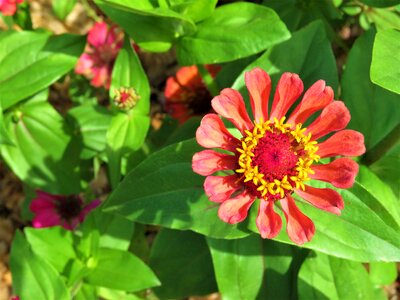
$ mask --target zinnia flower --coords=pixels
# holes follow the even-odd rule
[[[100,200],[95,200],[86,205],[80,197],[76,195],[66,196],[48,194],[48,193],[41,191],[36,191],[37,195],[37,198],[33,199],[30,205],[30,209],[35,215],[32,221],[33,227],[38,228],[50,227],[59,225],[68,230],[73,230],[78,224],[83,222],[87,214],[96,207],[101,204]]]
[[[194,115],[203,115],[211,111],[211,102],[212,96],[203,81],[197,66],[189,66],[181,67],[177,72],[175,76],[172,76],[167,79],[164,94],[166,101],[166,109],[169,114],[181,124]],[[205,67],[212,77],[215,77],[221,67],[217,65],[206,65]]]
[[[114,25],[109,28],[105,22],[98,22],[91,28],[88,34],[85,52],[81,55],[75,68],[75,73],[84,75],[86,78],[91,79],[91,84],[96,87],[104,86],[108,90],[111,82],[111,76],[114,63],[118,53],[123,44],[123,32],[118,27]]]
[[[21,4],[24,0],[0,0],[0,12],[5,16],[10,16],[14,15],[17,9],[17,4]]]
[[[348,188],[353,185],[358,169],[358,164],[349,158],[338,158],[327,164],[315,164],[322,158],[338,156],[358,156],[365,152],[364,139],[361,133],[351,130],[343,130],[350,120],[350,114],[343,102],[333,100],[333,90],[322,80],[317,81],[305,93],[301,101],[286,120],[285,115],[303,92],[303,84],[298,75],[284,72],[277,86],[270,114],[268,114],[268,102],[271,86],[270,76],[259,67],[245,74],[245,80],[254,117],[252,122],[246,110],[243,99],[239,92],[228,87],[212,100],[212,106],[216,112],[234,124],[241,133],[240,140],[228,132],[219,116],[215,114],[207,114],[203,119],[196,133],[197,143],[206,148],[218,148],[226,151],[204,150],[195,154],[192,163],[193,170],[200,175],[207,176],[204,185],[205,191],[211,201],[220,203],[218,214],[223,221],[233,224],[243,221],[256,198],[261,199],[256,224],[260,233],[263,238],[273,238],[280,232],[282,225],[281,217],[275,212],[274,205],[279,201],[287,222],[287,232],[290,239],[298,245],[311,240],[315,231],[314,223],[298,209],[292,196],[294,192],[317,208],[339,215],[344,206],[343,199],[337,191],[329,188],[316,188],[305,184],[310,179],[325,181],[338,188]],[[310,116],[321,109],[319,116],[306,127],[302,126]],[[231,174],[224,176],[212,176],[214,172],[232,170]],[[334,132],[326,141],[318,142],[319,139]]]

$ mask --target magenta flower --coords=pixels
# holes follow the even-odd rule
[[[81,55],[75,68],[75,72],[82,75],[91,80],[91,84],[95,87],[99,87],[103,86],[107,89],[109,89],[111,81],[111,76],[114,63],[119,51],[123,44],[123,32],[118,27],[114,25],[110,27],[104,22],[99,22],[94,24],[88,34],[85,52]]]
[[[206,148],[218,148],[225,151],[204,150],[195,154],[192,163],[193,170],[200,175],[207,176],[204,183],[204,189],[210,200],[220,204],[218,214],[223,221],[233,224],[243,221],[247,216],[249,209],[258,197],[260,203],[256,224],[260,233],[263,238],[273,238],[281,231],[282,223],[281,216],[274,211],[275,205],[279,203],[287,222],[286,227],[289,238],[298,245],[311,240],[315,231],[314,223],[299,210],[291,194],[295,193],[315,207],[338,215],[344,207],[343,199],[339,193],[329,188],[316,188],[306,184],[311,179],[326,181],[338,188],[348,188],[352,186],[358,171],[358,164],[349,158],[343,157],[326,164],[317,164],[320,158],[340,156],[358,156],[365,152],[364,139],[361,133],[351,130],[343,130],[350,120],[350,113],[342,101],[334,101],[333,90],[320,79],[307,90],[299,104],[287,118],[285,116],[290,108],[303,93],[303,83],[297,74],[284,73],[278,82],[270,114],[267,109],[271,86],[270,76],[259,67],[245,74],[245,80],[249,95],[254,119],[250,119],[242,97],[238,91],[227,88],[212,100],[212,106],[215,111],[235,125],[241,134],[240,138],[234,137],[225,127],[219,116],[215,114],[207,114],[203,119],[196,133],[197,143]],[[306,129],[303,125],[309,117],[322,109],[319,115]],[[331,133],[335,133],[323,142],[316,141]],[[214,176],[214,172],[223,171],[227,176]]]
[[[33,227],[38,228],[57,226],[61,226],[68,230],[74,230],[78,224],[83,222],[87,214],[92,210],[101,204],[101,201],[97,199],[85,205],[83,201],[79,196],[75,195],[68,196],[54,195],[41,191],[36,191],[37,195],[37,198],[33,199],[30,205],[30,209],[35,215],[32,221]]]
[[[21,4],[24,0],[0,0],[0,12],[4,15],[6,16],[10,16],[14,15],[17,9],[17,4]]]

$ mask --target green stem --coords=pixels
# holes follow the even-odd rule
[[[363,159],[364,164],[369,165],[373,164],[375,162],[385,155],[388,151],[400,141],[400,124],[397,125],[397,126],[393,128],[391,132],[384,137],[380,142],[368,151],[367,152]]]
[[[207,87],[209,91],[213,97],[218,95],[219,93],[219,89],[214,79],[208,71],[204,66],[205,65],[197,65],[199,71],[201,75],[203,80]]]

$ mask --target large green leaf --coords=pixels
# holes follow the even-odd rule
[[[370,278],[373,283],[377,285],[389,285],[393,283],[396,279],[397,277],[397,266],[395,262],[386,263],[382,262],[374,262],[369,264],[369,266]]]
[[[169,8],[183,15],[188,17],[195,22],[198,22],[210,16],[213,12],[217,3],[217,0],[167,0]]]
[[[79,132],[84,148],[81,154],[81,158],[90,158],[105,150],[106,144],[106,133],[111,121],[111,114],[108,109],[98,105],[85,104],[71,109],[68,112],[68,117],[70,117],[76,132]]]
[[[333,4],[331,0],[321,0],[317,1],[313,0],[264,0],[262,4],[275,10],[291,31],[294,31],[299,29],[311,22],[318,19],[322,20],[327,28],[331,27],[329,23],[332,19],[339,19],[341,16],[340,11]]]
[[[393,92],[400,94],[400,80],[399,82],[400,74],[400,32],[393,29],[391,30],[381,31],[376,34],[373,50],[371,68],[370,73],[372,82]]]
[[[61,300],[67,300],[71,299],[66,287],[59,275],[53,267],[33,253],[28,243],[20,232],[17,231],[12,244],[10,262],[13,279],[13,292],[22,299]]]
[[[392,189],[397,198],[400,199],[400,142],[398,142],[396,146],[391,149],[387,154],[377,161],[370,166],[370,169],[376,173],[384,182],[391,186]]]
[[[320,253],[311,252],[309,256],[305,261],[300,269],[298,281],[298,287],[299,299],[309,300],[324,299],[341,300],[343,299],[382,300],[386,298],[377,298],[373,291],[373,287],[365,268],[359,263],[330,256]]]
[[[366,167],[361,167],[357,180],[353,187],[347,190],[338,190],[345,202],[345,206],[341,216],[339,216],[317,209],[302,201],[296,201],[301,211],[314,221],[316,229],[315,235],[311,241],[303,245],[303,247],[315,250],[335,256],[363,262],[374,261],[400,261],[400,237],[398,233],[400,229],[400,217],[398,201],[389,187],[382,182]],[[277,236],[276,240],[291,243],[284,231]],[[313,182],[314,186],[327,188],[328,184]],[[256,233],[255,221],[250,221],[250,226]],[[255,220],[256,210],[254,206],[251,218]]]
[[[3,112],[1,105],[1,101],[0,104],[0,144],[2,144],[13,145],[13,144],[5,127],[4,121],[4,117]]]
[[[360,131],[364,134],[366,147],[370,149],[386,136],[396,125],[400,123],[400,107],[399,105],[400,95],[392,93],[374,84],[370,81],[369,74],[372,52],[373,43],[375,34],[372,29],[362,35],[355,43],[350,51],[342,79],[342,97],[350,111],[352,118],[350,122],[349,127]]]
[[[106,287],[108,288],[127,291],[136,291],[143,290],[147,288],[159,285],[160,283],[149,267],[138,258],[129,252],[120,250],[105,248],[100,249],[96,267],[92,271],[85,279],[86,282],[96,286]]]
[[[275,12],[268,8],[252,3],[241,2],[219,6],[210,17],[199,24],[198,29],[195,34],[183,36],[178,40],[177,47],[177,54],[180,64],[186,65],[227,62],[255,54],[289,38],[290,34]]]
[[[48,33],[30,32],[4,32],[0,34],[0,100],[4,110],[21,100],[47,87],[73,68],[76,63],[78,56],[82,53],[84,44],[84,37],[69,35],[61,35],[51,37]]]
[[[260,67],[270,74],[274,82],[278,82],[279,76],[284,72],[293,72],[298,74],[303,81],[305,87],[309,87],[315,82],[320,79],[325,80],[334,90],[338,90],[338,75],[334,56],[328,39],[320,21],[316,21],[294,33],[291,39],[273,47],[248,66],[244,71],[250,70],[255,67]],[[242,72],[232,86],[236,89],[244,90],[244,76]],[[248,93],[242,92],[243,95]]]
[[[207,239],[212,256],[219,289],[222,295],[223,299],[258,299],[263,300],[286,299],[297,299],[296,289],[297,275],[301,264],[308,252],[293,246],[269,240],[263,240],[259,235],[254,235],[238,240]]]
[[[29,228],[25,228],[25,232],[26,238],[31,247],[33,252],[39,257],[51,264],[59,273],[63,273],[69,261],[77,258],[73,246],[73,234],[70,232],[58,226],[57,227],[39,229]]]
[[[400,4],[400,0],[360,0],[367,5],[375,7],[385,7],[394,6]]]
[[[217,291],[216,285],[210,253],[205,240],[203,236],[190,231],[181,231],[166,229],[162,229],[157,235],[156,239],[152,248],[149,265],[157,275],[163,285],[154,289],[155,293],[162,299],[174,299],[187,297],[191,295],[205,295]]]
[[[219,220],[217,213],[218,205],[208,200],[204,192],[203,185],[204,177],[197,175],[192,171],[191,162],[193,154],[201,149],[194,139],[171,145],[151,155],[128,174],[106,201],[105,206],[106,211],[114,212],[141,223],[161,225],[165,227],[184,230],[188,229],[217,238],[235,238],[245,236],[249,234],[244,225],[230,225]]]
[[[161,52],[167,51],[172,45],[176,38],[182,35],[195,31],[195,25],[190,19],[174,11],[167,8],[154,7],[150,1],[109,0],[95,0],[95,2],[111,19],[122,27],[134,40],[140,47],[148,51]]]
[[[139,101],[133,109],[127,112],[119,112],[112,118],[110,126],[107,132],[107,154],[109,161],[110,174],[112,187],[119,183],[122,156],[128,152],[138,150],[144,142],[150,123],[149,115],[150,105],[150,89],[147,77],[136,54],[133,50],[128,39],[126,39],[125,44],[118,56],[113,71],[110,93],[110,97],[113,98],[116,89],[134,87],[140,97]]]
[[[39,188],[51,193],[58,194],[71,194],[80,192],[79,159],[79,147],[72,142],[70,129],[66,126],[63,119],[51,105],[45,102],[32,99],[21,106],[6,114],[5,119],[5,125],[11,140],[16,146],[1,146],[1,155],[13,171],[17,176],[32,187]]]
[[[264,263],[264,258],[262,254],[262,245],[260,237],[253,235],[245,238],[233,240],[211,239],[207,240],[210,247],[217,281],[220,292],[225,300],[248,299],[255,299],[263,283]]]

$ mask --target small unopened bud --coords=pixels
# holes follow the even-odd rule
[[[131,87],[129,88],[123,87],[119,87],[121,88],[115,89],[115,94],[114,99],[115,105],[122,109],[129,110],[136,106],[136,105],[140,98],[140,96],[135,89]]]

